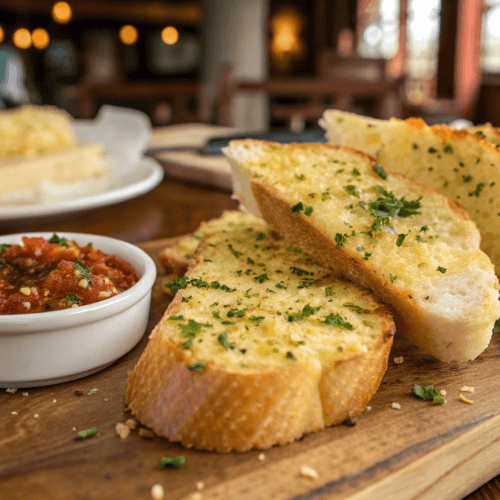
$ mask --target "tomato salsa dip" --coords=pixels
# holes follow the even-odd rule
[[[73,308],[98,302],[119,294],[134,285],[139,279],[135,270],[119,257],[108,255],[93,247],[91,243],[81,248],[74,240],[62,238],[54,234],[50,240],[39,237],[22,237],[22,245],[0,244],[0,315],[35,313]]]

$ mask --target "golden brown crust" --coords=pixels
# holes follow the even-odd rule
[[[182,276],[186,273],[189,263],[189,259],[182,255],[172,247],[166,247],[158,256],[161,264],[166,272],[175,274],[178,276]]]

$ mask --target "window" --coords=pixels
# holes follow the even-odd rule
[[[482,67],[485,72],[494,73],[500,73],[500,0],[484,0],[483,7],[482,31],[481,35],[482,55]]]

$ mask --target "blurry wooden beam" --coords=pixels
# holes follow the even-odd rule
[[[455,96],[455,58],[457,43],[457,33],[459,14],[459,0],[442,0],[441,6],[440,25],[437,76],[437,98],[453,99]]]
[[[158,0],[146,0],[134,2],[97,0],[67,0],[73,11],[73,19],[106,19],[121,20],[125,22],[148,22],[154,24],[164,24],[199,25],[201,21],[201,9],[200,2],[187,0],[181,3]],[[50,15],[54,0],[2,0],[0,6],[1,10],[24,14]]]

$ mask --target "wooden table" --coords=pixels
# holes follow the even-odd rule
[[[400,489],[386,499],[441,499],[440,485],[469,484],[469,492],[497,471],[500,454],[499,400],[489,400],[479,392],[470,396],[479,403],[474,407],[461,404],[449,393],[449,404],[438,408],[413,398],[406,389],[414,383],[433,382],[432,377],[443,379],[449,388],[464,383],[461,367],[439,364],[398,337],[391,357],[404,354],[404,365],[391,363],[380,390],[371,403],[372,411],[363,413],[355,427],[339,426],[308,436],[294,444],[266,451],[264,460],[259,460],[259,452],[223,455],[187,450],[162,438],[144,439],[134,430],[125,440],[117,436],[114,426],[130,417],[124,406],[126,375],[136,363],[147,342],[146,335],[132,351],[102,372],[78,381],[43,388],[29,389],[27,396],[0,391],[0,500],[150,499],[151,486],[159,482],[165,489],[165,499],[195,498],[197,482],[203,481],[206,487],[201,491],[202,499],[293,498],[297,499],[378,498],[389,478],[398,476]],[[155,190],[136,199],[81,215],[56,218],[50,221],[27,221],[11,226],[0,226],[0,233],[39,231],[76,231],[107,235],[139,244],[154,256],[166,242],[151,241],[187,233],[195,229],[201,221],[220,215],[223,210],[237,207],[229,194],[165,178]],[[489,381],[485,368],[499,359],[500,340],[496,341],[480,360],[466,369],[479,388],[500,389],[500,382]],[[160,271],[155,288],[148,332],[158,322],[170,299],[160,290],[164,279]],[[338,479],[324,483],[324,473],[315,481],[299,476],[301,461],[315,461],[324,456],[315,467],[329,471]],[[469,500],[500,499],[500,477],[496,477],[465,498]],[[453,412],[483,411],[483,417],[463,428],[450,426],[447,416]],[[179,470],[159,470],[158,463],[162,457],[186,454],[186,464]],[[442,456],[444,470],[449,462],[457,459],[456,465],[445,472],[425,470],[426,458]],[[75,440],[76,431],[97,425],[100,433],[86,440]],[[461,460],[464,449],[484,440],[478,451]],[[351,473],[358,462],[366,465],[362,475]],[[441,431],[437,439],[427,439],[433,426]],[[396,396],[401,403],[401,411],[389,407]],[[418,484],[427,481],[428,487],[416,494]],[[475,440],[470,438],[479,428],[484,433]],[[404,444],[403,451],[396,453],[395,448]],[[76,388],[83,391],[82,397],[75,394]],[[379,460],[382,450],[387,458]]]

